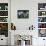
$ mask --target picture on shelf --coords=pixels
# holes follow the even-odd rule
[[[38,32],[39,37],[46,37],[46,29],[39,29],[39,34]]]
[[[46,3],[38,3],[38,10],[46,10]]]
[[[17,17],[20,18],[29,18],[29,10],[17,10]]]

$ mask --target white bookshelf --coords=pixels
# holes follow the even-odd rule
[[[39,37],[46,37],[45,33],[46,33],[46,3],[40,3],[38,4],[38,34],[39,34]],[[41,32],[44,32],[44,34],[41,33]],[[44,31],[45,31],[45,32]]]
[[[7,32],[4,33],[4,32],[3,32],[7,38],[8,38],[8,23],[9,23],[8,20],[9,19],[8,16],[8,3],[0,3],[0,27],[2,30],[1,31],[3,30],[4,31],[4,30],[7,31]],[[3,29],[4,27],[6,29]],[[0,33],[1,33],[2,32],[0,32]],[[6,34],[7,34],[7,35],[6,36]],[[2,27],[3,27],[3,28],[2,28]]]
[[[0,4],[4,3],[3,4],[7,3],[8,5],[8,10],[4,9],[0,9],[0,12],[4,12],[2,11],[7,12],[8,12],[8,15],[1,16],[0,14],[0,18],[7,18],[8,21],[6,22],[1,21],[3,22],[0,21],[0,24],[8,24],[8,31],[6,32],[8,35],[8,37],[3,38],[5,37],[2,38],[6,40],[5,41],[3,40],[0,41],[0,45],[4,45],[2,44],[6,45],[4,46],[8,45],[6,46],[11,45],[10,42],[9,37],[8,39],[9,36],[9,30],[11,25],[10,24],[10,18],[11,12],[10,8],[11,6],[10,1],[12,0],[0,0]],[[1,36],[0,39],[2,36],[1,34]],[[0,6],[1,6],[2,5],[0,5]],[[2,30],[1,29],[1,31],[2,31]],[[5,42],[6,41],[8,42]],[[8,44],[5,44],[6,43]]]
[[[45,6],[46,6],[46,3],[39,3],[39,7],[38,7],[38,19],[40,19],[38,20],[38,24],[46,24],[46,7]],[[38,29],[42,29],[42,28],[38,28]],[[44,28],[43,29],[46,29],[46,27]],[[45,18],[44,21],[43,18]],[[45,5],[45,6],[44,5]],[[44,8],[43,7],[44,7]],[[41,8],[42,8],[42,9]],[[41,19],[42,18],[42,19]],[[40,20],[40,21],[39,20]],[[42,20],[42,21],[41,21]],[[38,25],[39,26],[39,25]]]

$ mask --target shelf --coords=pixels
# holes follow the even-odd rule
[[[40,29],[46,29],[46,28],[37,28]]]
[[[38,36],[41,37],[46,37],[46,3],[38,3]]]
[[[37,10],[40,11],[46,11],[46,10]]]
[[[5,35],[5,37],[8,37],[8,22],[9,24],[8,19],[8,3],[0,3],[0,28],[1,32],[0,30],[0,35]]]
[[[1,11],[9,11],[7,10],[0,10]]]
[[[9,23],[7,22],[0,22],[1,23]]]
[[[0,16],[1,17],[9,17],[7,16]]]
[[[37,16],[40,17],[46,17],[46,15],[42,16]]]
[[[40,23],[46,23],[46,22],[37,22]]]

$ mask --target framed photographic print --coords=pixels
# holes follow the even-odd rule
[[[29,10],[17,10],[17,18],[29,18]]]

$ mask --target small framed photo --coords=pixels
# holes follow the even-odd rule
[[[17,18],[29,18],[29,10],[17,10]]]

